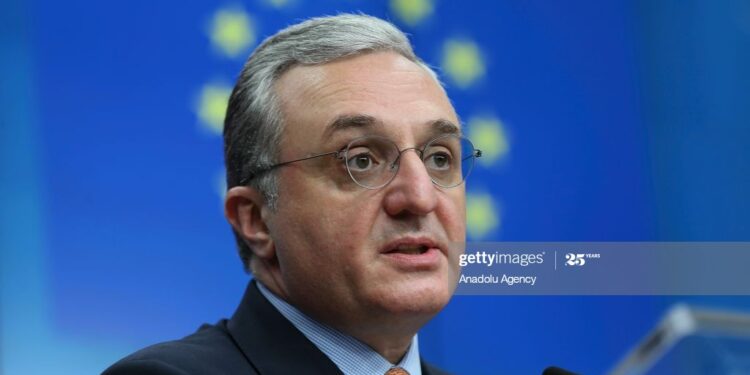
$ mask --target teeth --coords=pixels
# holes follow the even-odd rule
[[[427,250],[427,246],[409,245],[402,245],[397,247],[395,251],[401,253],[410,254],[414,254],[414,255],[423,253]]]

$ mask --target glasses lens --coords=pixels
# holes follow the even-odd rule
[[[392,142],[386,138],[375,136],[369,136],[356,139],[349,144],[345,153],[345,161],[348,172],[352,178],[358,185],[371,189],[382,187],[390,181],[397,171],[398,167],[395,163],[399,153],[397,146]]]
[[[444,135],[433,140],[424,148],[423,159],[426,168],[435,183],[440,186],[448,188],[460,185],[466,178],[473,167],[475,155],[473,144],[466,138],[455,135]]]
[[[398,160],[400,152],[396,144],[386,138],[378,136],[367,136],[356,139],[349,144],[344,155],[344,160],[348,172],[354,182],[363,187],[370,189],[376,189],[382,187],[390,182],[398,171]],[[475,151],[472,143],[466,138],[455,135],[443,135],[432,140],[425,147],[422,153],[422,159],[426,169],[434,183],[442,187],[449,188],[460,185],[467,177],[474,165]]]

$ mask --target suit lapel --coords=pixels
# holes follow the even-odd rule
[[[253,279],[249,284],[241,302],[237,310],[228,323],[228,329],[232,337],[238,345],[245,356],[258,373],[263,375],[276,374],[310,373],[323,374],[342,374],[337,366],[284,317],[276,309],[259,291]]]

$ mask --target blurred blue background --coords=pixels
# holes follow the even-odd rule
[[[226,96],[248,53],[265,37],[287,25],[311,16],[359,11],[389,19],[410,34],[418,54],[439,70],[470,136],[487,153],[468,183],[469,235],[477,241],[748,241],[750,232],[750,2],[738,0],[590,1],[483,1],[245,0],[240,2],[3,0],[0,4],[0,307],[0,371],[4,374],[97,373],[122,356],[145,345],[182,336],[232,313],[250,276],[243,273],[229,228],[222,215],[223,164],[220,131]],[[553,363],[591,375],[605,372],[654,325],[665,310],[676,301],[750,311],[750,297],[483,297],[459,296],[419,334],[425,358],[458,374],[536,374]]]

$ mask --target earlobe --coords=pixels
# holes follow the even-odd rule
[[[265,201],[263,195],[254,188],[245,186],[238,186],[228,189],[225,200],[225,216],[232,226],[235,232],[241,236],[253,252],[253,255],[268,260],[275,257],[275,253],[272,239],[265,221],[267,216],[264,211],[266,210]]]

